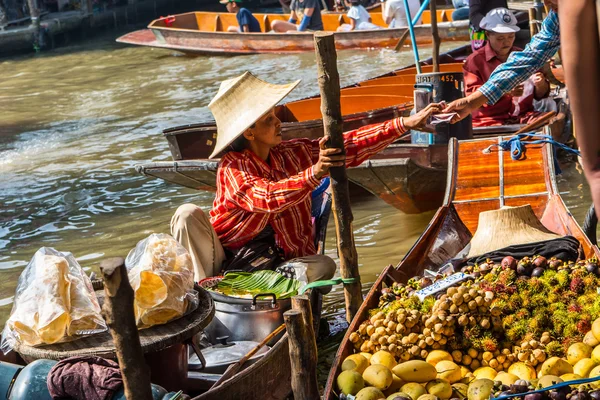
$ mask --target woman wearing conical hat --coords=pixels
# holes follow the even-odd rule
[[[274,113],[274,108],[300,81],[282,85],[269,84],[247,72],[239,77],[224,81],[209,107],[215,118],[217,126],[217,136],[215,148],[210,158],[222,157],[217,172],[217,192],[209,218],[200,208],[192,204],[185,204],[179,207],[171,221],[171,233],[189,251],[193,261],[196,280],[219,274],[226,259],[230,260],[252,247],[253,242],[273,243],[281,250],[284,260],[292,260],[307,265],[306,275],[309,281],[332,278],[336,264],[329,257],[315,254],[311,216],[311,193],[328,173],[330,167],[345,165],[349,167],[356,166],[383,149],[410,129],[423,127],[431,114],[441,109],[436,103],[410,117],[398,118],[383,123],[367,126],[344,134],[346,156],[340,155],[340,149],[324,149],[325,140],[297,139],[282,141],[281,122]]]

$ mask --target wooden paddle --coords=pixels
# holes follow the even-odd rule
[[[405,42],[409,35],[409,31],[407,28],[403,33],[397,44],[394,49],[395,52],[399,52],[402,48]]]
[[[277,328],[267,336],[255,347],[237,362],[233,364],[231,364],[223,374],[215,383],[211,389],[214,389],[222,383],[230,378],[237,373],[246,362],[253,356],[265,345],[271,340],[285,329],[285,323]]]
[[[543,114],[538,118],[528,124],[522,128],[515,132],[515,135],[521,133],[530,132],[537,129],[542,126],[546,125],[552,118],[556,116],[556,112],[552,111]]]

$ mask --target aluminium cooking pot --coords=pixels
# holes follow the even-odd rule
[[[210,290],[208,291],[215,302],[215,315],[211,323],[205,328],[205,332],[212,343],[216,343],[218,337],[227,336],[233,341],[253,341],[260,342],[283,323],[283,313],[291,308],[291,299],[278,299],[274,293],[263,293],[255,295],[251,299],[232,297]],[[279,339],[283,334],[282,333],[273,340]]]

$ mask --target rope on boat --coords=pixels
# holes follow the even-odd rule
[[[343,278],[339,277],[334,279],[328,280],[321,280],[310,283],[306,285],[301,289],[299,290],[299,294],[302,295],[309,289],[327,286],[342,284],[346,285],[347,284],[351,284],[357,282],[357,278]]]
[[[519,160],[524,159],[527,145],[532,145],[548,143],[553,145],[553,149],[555,153],[554,159],[556,172],[560,175],[561,171],[556,156],[556,149],[559,148],[567,152],[580,156],[580,151],[572,148],[553,139],[551,136],[542,134],[530,133],[520,133],[507,140],[501,142],[490,146],[482,151],[486,154],[490,153],[492,149],[497,146],[498,147],[505,151],[510,151],[512,160]],[[535,139],[537,140],[531,140],[523,141],[524,138]]]

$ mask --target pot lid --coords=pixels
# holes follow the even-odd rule
[[[210,368],[223,366],[227,366],[238,361],[259,344],[258,342],[252,341],[239,341],[227,342],[226,339],[218,338],[221,339],[221,343],[202,349],[201,351],[206,361],[206,367]],[[249,359],[251,360],[262,357],[269,349],[269,346],[264,346]],[[189,364],[196,364],[200,365],[197,355],[193,354],[189,360]]]

